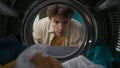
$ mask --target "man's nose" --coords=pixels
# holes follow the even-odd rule
[[[62,30],[63,30],[63,24],[61,22],[59,25],[59,29]]]

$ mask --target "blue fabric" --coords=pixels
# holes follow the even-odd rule
[[[115,51],[114,54],[114,56],[113,56],[115,60],[115,62],[119,63],[120,65],[120,52]]]
[[[100,45],[98,45],[94,47],[89,50],[88,51],[86,55],[87,58],[93,62],[97,64],[103,65],[105,68],[113,68],[112,63],[113,60],[114,62],[114,59],[111,52],[110,52],[109,48],[105,47],[107,46]]]
[[[111,46],[110,49],[113,55],[115,62],[120,64],[120,52],[119,47],[113,46]],[[117,51],[117,49],[118,49],[118,50]]]
[[[82,17],[81,14],[76,11],[75,10],[72,18],[77,19],[75,20],[79,21],[80,24],[83,24],[84,22]]]
[[[16,59],[19,54],[26,48],[28,47],[26,46],[21,44],[17,38],[13,35],[11,35],[3,39],[0,39],[0,64],[5,64]]]

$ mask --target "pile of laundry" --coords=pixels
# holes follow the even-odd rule
[[[40,52],[45,56],[47,56],[46,51],[47,53],[47,48],[48,46],[40,44],[38,44],[39,46],[34,45],[30,46],[25,45],[21,44],[19,40],[13,35],[11,35],[5,38],[0,40],[0,68],[14,68],[12,67],[17,68],[36,68],[35,65],[30,62],[30,60],[36,52]],[[62,68],[113,68],[112,63],[114,60],[114,58],[113,58],[111,53],[108,48],[102,45],[98,45],[94,47],[89,50],[88,50],[87,54],[83,56],[84,55],[80,55],[64,62],[60,64],[64,67]]]

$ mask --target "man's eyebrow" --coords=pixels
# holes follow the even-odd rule
[[[57,19],[52,19],[55,20]]]
[[[59,21],[59,19],[53,18],[54,21]],[[62,20],[65,21],[67,21],[67,19]]]
[[[54,18],[53,20],[58,21],[58,20]]]
[[[56,20],[54,17],[53,20]]]

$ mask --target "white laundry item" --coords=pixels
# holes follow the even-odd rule
[[[43,45],[39,44],[41,45],[34,45],[29,47],[25,50],[17,57],[14,68],[36,68],[34,64],[33,65],[30,59],[32,58],[32,57],[36,52],[40,52],[45,56],[47,56],[46,52],[47,53],[48,46],[47,45]],[[81,55],[80,56],[73,58],[62,63],[61,63],[63,67],[64,68],[105,68],[103,66],[96,64],[95,64],[89,60],[85,57]]]
[[[81,55],[77,57],[76,57],[64,62],[65,63],[62,63],[63,68],[106,68],[102,66],[103,65],[95,64],[88,59],[82,55]]]
[[[33,65],[30,59],[32,58],[32,56],[37,52],[41,52],[45,57],[47,49],[48,46],[46,45],[33,45],[29,47],[20,54],[17,58],[15,62],[15,64],[14,68],[36,68],[34,64]]]

